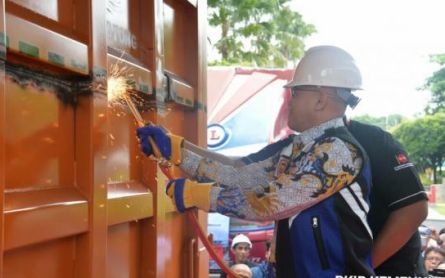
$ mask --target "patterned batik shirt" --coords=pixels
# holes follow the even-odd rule
[[[243,219],[260,221],[281,219],[295,214],[322,201],[346,186],[350,185],[361,171],[363,160],[360,151],[352,144],[326,132],[328,130],[344,126],[342,118],[336,118],[294,136],[293,141],[288,145],[260,161],[243,166],[237,167],[225,165],[217,161],[207,159],[183,148],[183,161],[180,166],[183,170],[201,182],[215,182],[211,192],[211,211]]]

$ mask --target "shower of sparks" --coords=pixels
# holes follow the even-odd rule
[[[125,103],[130,110],[133,115],[139,126],[143,126],[144,122],[139,112],[133,102],[132,97],[130,93],[133,89],[132,84],[135,82],[131,79],[132,75],[130,70],[127,66],[123,65],[122,66],[118,63],[116,63],[111,66],[109,73],[107,88],[107,94],[110,105],[112,106],[117,103],[121,104]]]
[[[111,67],[109,74],[108,80],[107,89],[108,100],[111,102],[123,100],[123,97],[128,94],[128,91],[132,89],[131,85],[131,77],[133,76],[129,68],[125,65],[121,65],[118,63],[114,63]]]
[[[108,94],[108,100],[112,102],[113,101],[120,100],[127,91],[129,88],[126,78],[121,76],[112,76],[108,78],[107,92]]]

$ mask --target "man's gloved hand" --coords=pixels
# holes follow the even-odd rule
[[[206,211],[210,211],[210,193],[213,183],[200,183],[184,178],[172,180],[168,183],[166,190],[167,195],[171,198],[176,207],[179,212],[183,212],[187,209],[192,207],[196,207],[202,210]]]
[[[137,129],[137,136],[139,137],[142,151],[148,156],[154,155],[153,148],[150,143],[148,138],[152,137],[163,157],[168,160],[171,160],[174,164],[179,165],[181,162],[181,149],[184,138],[182,137],[167,133],[162,127],[156,126],[145,126]]]

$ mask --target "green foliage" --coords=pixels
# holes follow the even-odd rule
[[[428,115],[424,117],[410,121],[405,121],[395,128],[393,132],[394,137],[402,143],[405,147],[415,164],[424,169],[427,167],[431,167],[433,171],[434,184],[437,182],[437,171],[445,160],[445,113],[437,113],[433,115]]]
[[[445,207],[441,205],[437,205],[437,203],[434,207],[434,210],[441,214],[443,217],[445,214]]]
[[[432,183],[432,182],[425,172],[421,172],[423,173],[419,173],[419,176],[420,180],[422,183],[424,187],[429,187]]]
[[[210,25],[220,28],[220,39],[214,44],[223,59],[215,64],[230,65],[245,65],[263,67],[286,67],[290,61],[294,63],[304,54],[304,44],[303,39],[315,32],[315,27],[310,24],[306,24],[299,13],[291,10],[288,5],[291,0],[208,0],[209,12],[208,16]]]
[[[445,112],[445,54],[440,54],[438,55],[432,55],[430,59],[431,62],[439,64],[441,67],[438,71],[434,72],[432,76],[429,77],[424,85],[421,89],[424,90],[428,90],[432,92],[432,97],[427,106],[425,110],[426,114],[433,114],[439,112]]]
[[[400,124],[404,119],[403,115],[398,114],[394,114],[387,116],[376,117],[366,114],[364,115],[363,115],[352,117],[355,120],[365,123],[377,126],[385,130],[390,130]]]

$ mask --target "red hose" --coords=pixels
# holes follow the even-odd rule
[[[196,233],[203,244],[212,258],[223,271],[230,277],[237,277],[237,276],[218,255],[215,251],[212,244],[208,239],[202,228],[199,223],[197,218],[192,210],[186,211],[186,215],[188,219],[192,224]],[[174,178],[170,170],[170,168],[166,167],[159,167],[164,174],[169,180],[173,180]]]

